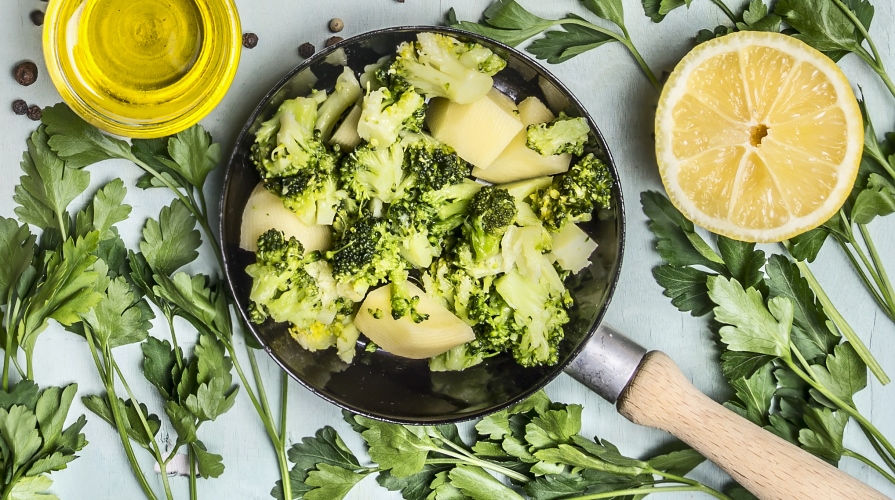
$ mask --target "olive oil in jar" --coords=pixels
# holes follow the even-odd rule
[[[77,64],[86,79],[96,87],[106,89],[115,97],[124,101],[137,102],[153,98],[153,94],[175,85],[184,79],[196,62],[202,49],[203,37],[202,16],[194,0],[94,0],[85,6],[78,32],[78,43],[75,55]]]
[[[51,75],[67,102],[89,121],[110,131],[137,137],[159,136],[175,132],[193,124],[213,107],[226,90],[235,72],[239,54],[239,22],[231,0],[54,0],[57,8],[48,10],[56,24],[47,28],[45,35],[45,54],[59,61],[60,75]],[[95,112],[111,126],[104,126],[89,117]]]

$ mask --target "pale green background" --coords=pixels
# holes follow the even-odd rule
[[[616,43],[550,68],[583,102],[601,128],[618,164],[626,196],[628,220],[627,252],[620,285],[606,319],[644,345],[668,352],[697,387],[719,400],[726,398],[729,389],[719,376],[715,343],[704,321],[676,311],[653,280],[649,270],[658,263],[639,203],[640,191],[661,188],[653,153],[652,122],[657,95],[623,47]],[[461,19],[476,19],[489,2],[469,0],[371,0],[367,1],[237,0],[244,29],[260,35],[258,47],[244,52],[235,81],[221,105],[202,122],[229,153],[232,141],[255,104],[280,77],[301,61],[295,47],[308,40],[319,48],[330,34],[326,27],[330,18],[339,17],[345,21],[344,37],[387,26],[438,23],[448,8],[454,6]],[[13,216],[13,190],[20,172],[18,162],[34,123],[9,111],[11,101],[19,97],[46,107],[61,100],[43,69],[39,28],[32,25],[27,13],[47,4],[37,0],[1,0],[0,17],[0,215]],[[219,479],[198,481],[202,498],[264,499],[279,476],[271,447],[248,399],[241,395],[233,409],[218,421],[205,424],[200,435],[210,450],[223,455],[227,470]],[[67,470],[53,474],[53,491],[66,500],[139,499],[140,493],[113,429],[90,414],[85,431],[90,444]],[[891,375],[895,378],[895,329],[862,288],[840,251],[830,244],[813,267],[838,306]],[[691,10],[677,9],[659,26],[644,17],[639,1],[625,0],[627,24],[634,41],[657,74],[669,70],[693,45],[693,33],[723,21],[720,12],[706,0],[694,0]],[[638,456],[670,441],[669,435],[633,425],[616,414],[613,407],[563,374],[546,389],[554,400],[585,405],[583,435],[607,438],[626,453]],[[102,389],[84,341],[53,324],[37,342],[35,376],[40,384],[80,383],[79,395],[95,394]],[[356,452],[361,450],[360,441],[342,420],[339,410],[291,382],[289,441],[297,441],[326,424],[333,425]],[[168,192],[134,190],[137,169],[124,163],[108,163],[90,167],[95,186],[120,174],[131,190],[126,200],[135,210],[121,230],[127,244],[135,246],[143,221],[171,201]],[[895,99],[853,55],[841,62],[852,82],[863,88],[878,131],[895,129]],[[895,388],[883,388],[874,380],[856,399],[859,408],[889,437],[895,437]],[[877,10],[871,31],[888,66],[895,72],[895,50],[891,33],[895,10],[890,0],[874,0]],[[116,350],[119,362],[140,397],[158,412],[160,401],[139,376],[139,346],[133,345]],[[895,217],[871,225],[878,246],[891,271],[895,271]],[[547,1],[523,0],[523,4],[544,17],[558,17],[570,10],[590,17],[574,0]],[[35,59],[42,71],[37,83],[27,89],[14,83],[9,71],[18,60]],[[867,468],[847,459],[842,467],[893,497],[895,489]],[[359,485],[349,498],[400,498],[378,487],[371,476]],[[702,465],[692,476],[714,486],[729,479],[712,465]],[[857,427],[847,428],[847,445],[875,458]],[[262,353],[258,356],[270,391],[277,388],[278,368]],[[209,196],[217,199],[222,175],[219,170],[210,181]],[[174,478],[177,498],[187,498],[186,479]],[[190,269],[207,271],[212,260],[205,258]],[[156,321],[155,335],[168,335],[164,325]],[[181,324],[183,340],[193,337],[188,325]],[[147,471],[152,469],[148,454],[139,453]],[[159,437],[165,442],[172,430],[164,425]],[[70,415],[85,412],[78,401]],[[161,490],[158,476],[149,480]],[[685,494],[667,498],[690,498]]]

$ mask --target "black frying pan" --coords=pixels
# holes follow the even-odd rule
[[[313,393],[345,409],[380,420],[406,424],[438,424],[476,418],[517,403],[543,387],[564,370],[617,406],[620,413],[634,422],[666,430],[704,454],[761,498],[794,498],[885,499],[881,494],[811,455],[721,407],[694,388],[665,354],[647,351],[601,322],[619,276],[624,240],[624,206],[616,168],[601,133],[579,101],[554,76],[515,49],[470,33],[442,27],[399,27],[365,33],[322,50],[295,68],[264,97],[239,135],[227,169],[221,211],[221,235],[226,277],[239,310],[254,337],[281,367]],[[553,367],[521,368],[507,355],[497,356],[462,372],[429,372],[427,360],[409,360],[378,350],[367,353],[361,340],[354,363],[347,365],[338,358],[334,349],[310,354],[292,340],[285,325],[269,321],[258,326],[250,323],[246,314],[251,281],[244,269],[255,260],[253,254],[239,249],[241,216],[250,193],[260,179],[248,157],[256,126],[271,116],[285,99],[306,95],[313,89],[332,90],[344,64],[358,72],[384,55],[391,54],[400,42],[414,39],[419,31],[441,32],[488,47],[506,59],[509,65],[494,77],[494,86],[517,101],[536,95],[554,111],[587,118],[597,144],[590,150],[607,162],[616,181],[610,210],[601,211],[584,228],[599,245],[589,267],[567,282],[575,303],[560,347],[559,362]]]

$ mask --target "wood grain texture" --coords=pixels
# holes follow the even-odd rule
[[[759,427],[715,402],[696,389],[686,378],[671,358],[659,351],[652,351],[645,356],[635,377],[619,399],[617,406],[620,413],[634,423],[664,430],[685,442],[728,473],[740,484],[763,500],[814,499],[827,498],[841,500],[886,500],[886,496],[827,463],[777,436]]]

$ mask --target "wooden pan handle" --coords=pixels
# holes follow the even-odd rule
[[[806,499],[870,500],[874,499],[887,500],[886,496],[829,464],[719,405],[696,389],[668,356],[661,352],[653,351],[645,356],[635,377],[619,398],[617,406],[620,413],[633,422],[667,431],[683,441],[727,472],[739,483],[761,499],[801,500]]]

